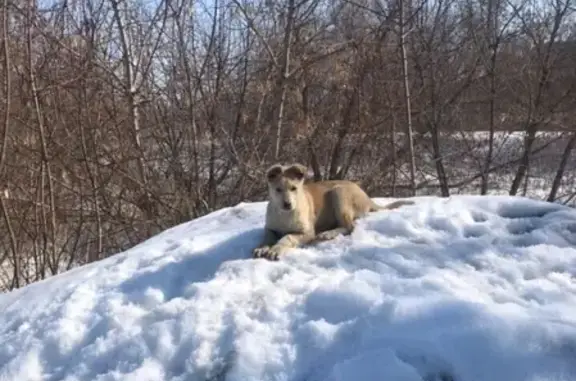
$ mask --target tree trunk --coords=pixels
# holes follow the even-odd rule
[[[277,103],[277,110],[276,131],[275,144],[274,159],[278,160],[281,154],[282,127],[284,116],[284,110],[286,98],[287,86],[287,81],[290,71],[291,48],[296,9],[295,0],[288,0],[288,6],[286,20],[286,24],[283,45],[283,55],[278,79],[279,95]]]
[[[489,171],[492,163],[494,146],[495,124],[495,113],[496,91],[496,76],[497,48],[497,44],[494,40],[493,44],[490,62],[490,66],[488,74],[490,78],[490,89],[489,112],[489,131],[488,150],[485,161],[481,179],[481,188],[480,192],[483,196],[487,194],[489,186]],[[492,28],[490,15],[492,15],[492,0],[489,3],[489,24]]]
[[[516,195],[518,191],[527,172],[530,162],[530,158],[532,147],[536,139],[536,126],[532,127],[529,127],[525,140],[523,152],[517,171],[512,183],[509,193],[512,196]]]
[[[50,236],[50,255],[46,257],[47,263],[52,273],[55,274],[59,271],[56,261],[56,227],[55,204],[55,198],[51,166],[48,150],[44,120],[40,105],[39,94],[36,81],[36,77],[33,56],[32,41],[33,37],[33,15],[35,15],[36,8],[34,0],[30,0],[28,5],[27,14],[27,47],[29,71],[29,81],[32,94],[34,111],[37,119],[38,129],[40,144],[40,159],[41,193],[42,197],[40,199],[44,229],[43,233],[47,242],[49,234]],[[47,179],[49,206],[49,222],[45,211],[44,182],[46,177]]]
[[[555,175],[547,201],[551,202],[555,201],[560,185],[566,169],[566,166],[568,162],[572,152],[576,145],[576,131],[574,131],[567,144],[562,155],[561,160]]]
[[[400,14],[400,18],[399,22],[400,26],[400,48],[402,63],[402,71],[404,88],[405,108],[407,127],[407,135],[410,159],[410,176],[411,192],[412,196],[416,196],[416,182],[415,177],[416,169],[414,149],[412,119],[409,77],[408,70],[408,63],[405,40],[405,11],[404,0],[399,0]]]
[[[432,135],[433,157],[437,173],[442,197],[449,197],[450,195],[448,181],[442,159],[440,147],[438,130],[437,123],[430,130]]]
[[[117,0],[110,0],[113,11],[113,16],[117,26],[119,35],[120,42],[122,49],[122,63],[124,74],[124,89],[128,103],[131,127],[132,127],[132,135],[133,143],[138,153],[138,168],[141,184],[147,186],[147,179],[141,142],[140,107],[140,103],[138,100],[138,95],[135,82],[135,77],[132,68],[130,48],[126,37],[124,23],[123,23]]]

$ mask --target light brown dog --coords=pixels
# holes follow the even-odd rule
[[[342,180],[326,181],[305,183],[307,168],[300,164],[283,165],[275,164],[266,171],[269,197],[266,214],[264,238],[261,243],[253,252],[255,258],[261,257],[275,260],[289,249],[315,241],[323,241],[332,239],[340,234],[347,235],[353,231],[355,219],[374,211],[394,209],[404,205],[414,204],[414,201],[397,201],[385,206],[379,206],[354,182]]]

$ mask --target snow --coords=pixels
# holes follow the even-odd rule
[[[72,380],[313,381],[393,380],[398,381],[511,381],[576,380],[576,211],[567,207],[518,197],[498,196],[456,196],[450,198],[420,197],[415,205],[374,213],[358,221],[357,227],[351,236],[296,249],[276,262],[249,258],[262,233],[265,203],[247,203],[224,209],[166,231],[125,252],[0,296],[0,381]],[[392,200],[375,199],[382,204]]]

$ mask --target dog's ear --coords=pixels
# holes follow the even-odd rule
[[[282,167],[280,164],[276,164],[272,166],[266,171],[266,177],[269,182],[272,181],[276,180],[279,175],[282,174]]]
[[[297,163],[289,166],[284,172],[284,176],[290,179],[295,180],[302,180],[306,177],[307,171],[307,167],[301,164]]]

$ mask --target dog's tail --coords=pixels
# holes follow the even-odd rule
[[[389,210],[398,208],[405,205],[411,205],[415,204],[415,202],[410,200],[398,200],[383,206],[376,204],[373,200],[372,203],[371,210],[369,211],[375,212],[373,211]]]

